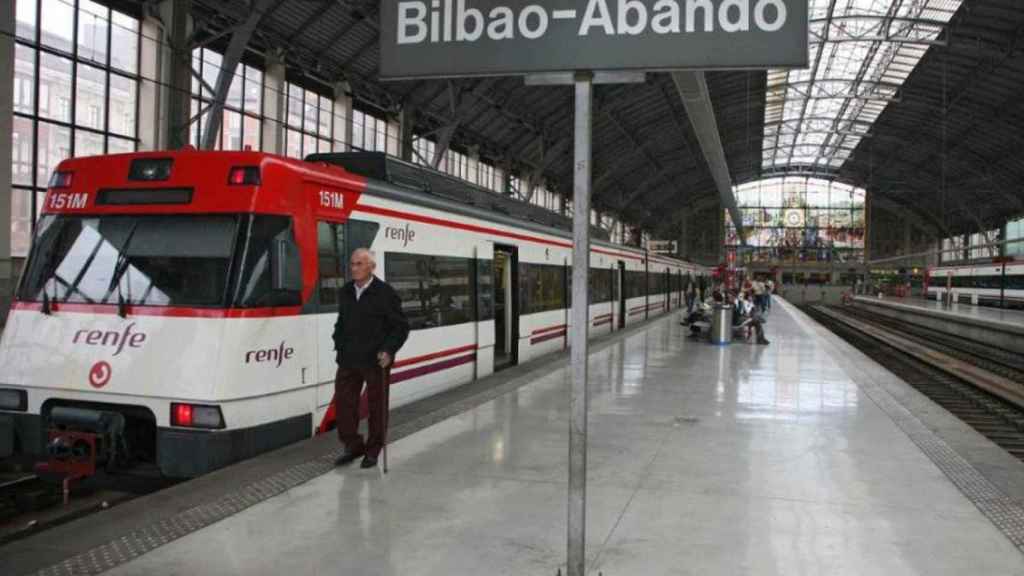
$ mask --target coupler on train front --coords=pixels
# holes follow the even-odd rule
[[[37,475],[62,482],[65,504],[69,497],[70,483],[93,476],[101,468],[109,471],[128,463],[128,446],[125,435],[126,421],[124,415],[115,411],[67,406],[56,406],[51,410],[47,419],[47,429],[46,461],[38,463],[35,468]]]

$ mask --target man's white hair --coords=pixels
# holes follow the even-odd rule
[[[373,252],[366,248],[359,248],[354,250],[352,254],[352,258],[359,256],[366,256],[369,261],[371,265],[376,265],[375,257]]]

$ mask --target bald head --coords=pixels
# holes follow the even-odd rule
[[[365,248],[360,248],[353,251],[350,260],[350,273],[353,281],[360,285],[366,282],[372,275],[375,269],[376,265],[375,259],[372,252]]]

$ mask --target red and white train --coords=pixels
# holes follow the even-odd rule
[[[979,262],[968,264],[934,267],[927,269],[925,277],[924,291],[926,299],[939,300],[948,289],[952,294],[953,302],[977,305],[999,306],[1010,308],[1024,308],[1024,262],[1016,262],[1011,259],[1003,261]]]
[[[566,229],[552,226],[502,196],[375,154],[322,155],[300,161],[262,153],[182,150],[71,159],[61,162],[51,180],[32,246],[0,344],[0,418],[12,419],[19,452],[111,465],[149,461],[170,477],[191,477],[332,428],[335,357],[331,335],[336,318],[337,289],[345,282],[348,258],[355,248],[367,246],[377,255],[377,275],[397,288],[413,329],[393,368],[392,407],[408,403],[567,347],[571,237]],[[688,263],[596,240],[591,246],[591,335],[604,334],[683,306],[684,286],[709,271]]]

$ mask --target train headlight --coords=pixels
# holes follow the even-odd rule
[[[173,165],[173,159],[169,158],[143,158],[133,160],[130,166],[128,179],[138,181],[163,181],[169,179]]]
[[[225,427],[224,420],[219,406],[198,405],[183,403],[171,403],[171,424],[177,426],[194,428],[221,429]]]
[[[0,410],[26,411],[28,407],[27,394],[26,390],[0,388]]]

